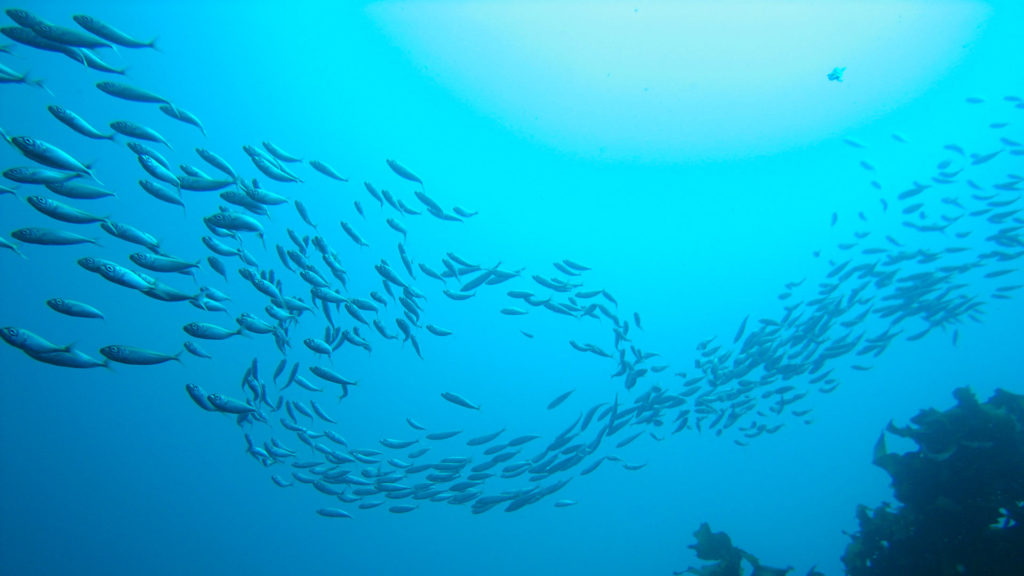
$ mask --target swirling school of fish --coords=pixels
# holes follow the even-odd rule
[[[1009,298],[1021,285],[995,284],[1018,269],[1010,263],[1024,254],[1024,220],[1018,216],[1022,175],[995,176],[994,167],[1024,156],[1024,146],[1003,134],[1009,123],[993,122],[994,148],[976,154],[948,144],[933,176],[897,194],[888,193],[877,179],[869,183],[881,198],[871,217],[861,211],[854,240],[836,246],[837,255],[814,289],[802,279],[785,285],[781,317],[744,318],[732,338],[711,338],[696,345],[695,373],[673,371],[658,353],[641,349],[634,341],[641,316],[619,317],[617,300],[606,290],[583,286],[587,267],[568,258],[554,263],[558,276],[476,265],[450,251],[435,266],[415,261],[405,247],[408,233],[401,220],[421,216],[462,223],[476,214],[460,207],[447,208],[427,194],[422,179],[394,160],[385,161],[394,174],[412,187],[422,209],[366,181],[365,193],[391,216],[371,221],[358,199],[353,206],[369,225],[386,225],[398,235],[399,269],[382,257],[372,271],[347,271],[334,240],[370,248],[352,222],[342,221],[335,239],[298,198],[274,193],[239,172],[221,156],[201,147],[194,150],[218,177],[187,163],[174,167],[152,144],[173,148],[155,128],[116,120],[107,134],[64,106],[51,105],[48,112],[81,137],[113,140],[121,135],[147,177],[138,185],[157,200],[185,208],[187,192],[218,192],[225,205],[203,218],[207,268],[227,281],[229,259],[241,260],[240,276],[266,299],[265,317],[244,311],[230,328],[204,321],[184,324],[184,352],[212,359],[204,346],[245,333],[272,337],[282,356],[268,379],[255,357],[241,378],[242,394],[212,393],[191,382],[185,389],[199,409],[236,416],[250,456],[273,471],[272,481],[283,488],[306,483],[333,501],[316,512],[325,517],[350,518],[349,510],[385,507],[394,514],[407,513],[426,501],[468,506],[475,515],[500,506],[513,512],[559,491],[574,477],[591,474],[608,461],[636,471],[645,465],[627,463],[613,453],[646,436],[661,442],[660,428],[729,434],[741,446],[794,420],[811,422],[803,400],[813,391],[831,393],[845,369],[869,370],[865,357],[878,357],[900,337],[918,341],[934,331],[951,329],[954,345],[965,320],[980,322],[989,301]],[[422,359],[421,338],[450,336],[452,331],[423,321],[429,291],[461,302],[509,282],[509,304],[498,313],[511,316],[545,313],[612,324],[608,346],[567,340],[570,348],[609,363],[624,392],[585,410],[551,440],[534,434],[512,436],[504,427],[460,443],[461,430],[429,431],[410,417],[411,437],[383,437],[375,449],[350,446],[321,402],[327,384],[338,386],[343,399],[357,383],[332,367],[288,360],[300,324],[318,331],[300,342],[320,360],[347,343],[369,351],[389,341],[407,342]],[[3,177],[18,184],[43,187],[56,196],[29,195],[29,206],[60,223],[98,227],[111,236],[146,249],[129,256],[136,268],[93,257],[80,258],[78,265],[112,283],[163,302],[189,302],[199,311],[226,312],[230,296],[208,284],[189,294],[150,274],[206,275],[200,261],[173,257],[142,229],[71,206],[55,196],[82,202],[114,197],[85,165],[57,146],[26,136],[1,136],[34,165],[3,170]],[[100,73],[125,74],[96,56],[95,49],[154,47],[89,16],[75,15],[79,30],[51,24],[21,9],[5,11],[16,24],[0,31],[21,46],[62,54]],[[105,367],[111,362],[141,366],[181,360],[181,352],[171,354],[123,344],[101,347],[102,360],[20,328],[5,327],[0,337],[36,361],[68,368]],[[242,239],[255,235],[266,251],[270,211],[291,203],[313,236],[286,229],[288,240],[273,247],[282,269],[261,266]],[[262,147],[242,146],[256,171],[278,184],[299,184],[301,159],[266,141]],[[95,88],[121,101],[156,105],[169,117],[207,133],[197,117],[163,97],[122,81],[99,81]],[[25,227],[9,233],[20,244],[51,246],[97,244],[91,237],[55,227]],[[45,303],[56,312],[77,318],[104,318],[101,311],[83,302],[54,297]],[[348,293],[349,273],[379,276],[383,292]],[[872,235],[867,222],[901,217],[905,237]],[[48,87],[0,63],[0,83]],[[325,162],[307,162],[319,176],[343,183],[349,180]],[[473,401],[449,390],[440,398],[467,410],[481,410]],[[1006,96],[1005,113],[1019,113],[1024,105],[1018,97]],[[458,454],[431,458],[434,447],[450,447],[459,442]],[[21,246],[0,237],[0,246],[24,258]],[[554,411],[575,389],[559,394],[546,407]],[[880,321],[886,328],[870,333],[866,325]],[[16,196],[14,187],[0,186],[0,195]],[[844,140],[853,149],[868,150],[860,141]],[[861,160],[862,169],[874,176],[874,164]],[[966,239],[984,237],[984,251]],[[555,506],[572,506],[573,500],[556,500]],[[967,98],[968,105],[984,104],[981,98]],[[432,283],[416,283],[418,273]]]

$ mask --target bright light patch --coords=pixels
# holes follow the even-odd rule
[[[832,135],[905,104],[922,95],[961,59],[966,45],[990,11],[984,4],[966,1],[930,2],[543,2],[452,2],[384,2],[372,6],[369,13],[420,69],[478,111],[516,131],[573,154],[661,161],[681,158],[748,155],[787,148]],[[847,67],[843,82],[830,82],[826,75],[835,67]]]

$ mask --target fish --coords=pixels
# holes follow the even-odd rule
[[[311,160],[309,163],[312,168],[324,175],[336,180],[343,182],[348,182],[347,178],[341,176],[335,169],[323,162],[318,160]]]
[[[223,412],[237,414],[246,414],[258,411],[248,404],[239,400],[216,393],[208,395],[207,399],[211,405],[215,407],[218,411]]]
[[[75,159],[69,154],[54,146],[42,141],[27,137],[15,136],[10,139],[11,143],[20,150],[25,157],[51,168],[85,175],[99,182],[89,167]]]
[[[144,140],[162,143],[173,151],[173,146],[161,135],[153,129],[133,122],[122,120],[118,120],[110,123],[110,127],[116,132],[129,137]]]
[[[317,510],[317,514],[324,517],[333,518],[353,518],[350,514],[341,509],[337,508],[332,508],[321,508]]]
[[[573,389],[561,394],[555,398],[547,405],[547,409],[551,410],[557,407],[563,403],[576,390]]]
[[[77,30],[59,26],[44,22],[42,22],[31,28],[34,32],[44,39],[66,46],[80,48],[114,48],[109,42],[95,36],[81,32]]]
[[[229,337],[244,334],[241,327],[233,331],[213,324],[196,322],[190,322],[182,327],[184,331],[192,337],[209,340],[223,340]]]
[[[197,357],[211,359],[213,358],[209,353],[202,349],[202,348],[198,343],[191,341],[185,341],[184,346],[185,350],[191,354]],[[205,400],[205,393],[203,397]]]
[[[181,180],[175,175],[152,157],[148,155],[139,155],[137,158],[138,162],[146,172],[156,179],[166,183],[174,185],[177,190],[181,190]]]
[[[391,159],[387,159],[386,163],[388,166],[395,174],[404,179],[423,185],[423,183],[421,179],[399,163]]]
[[[71,17],[80,26],[96,36],[105,40],[110,43],[123,47],[130,48],[150,48],[160,51],[156,44],[156,38],[149,41],[140,41],[97,19],[87,15],[78,14]]]
[[[480,411],[480,406],[469,401],[457,393],[443,392],[440,396],[447,401],[454,404],[465,408]]]
[[[82,176],[82,174],[76,173],[72,173],[45,168],[31,167],[16,167],[8,169],[3,172],[3,176],[9,180],[24,184],[41,184],[45,185],[57,183],[63,183]]]
[[[95,84],[96,88],[105,93],[116,98],[131,101],[143,103],[153,103],[173,105],[170,101],[153,93],[146,90],[125,84],[111,81],[102,81]]]
[[[32,195],[26,197],[26,201],[35,209],[53,219],[68,223],[79,224],[87,224],[107,221],[106,217],[97,216],[43,196]]]
[[[164,202],[182,207],[184,212],[186,207],[180,195],[169,190],[149,180],[142,179],[137,182],[143,190],[155,198]],[[178,183],[180,186],[180,179]]]
[[[85,303],[57,297],[46,300],[47,306],[60,313],[69,316],[83,318],[105,319],[104,315],[97,309]]]
[[[30,331],[10,326],[0,328],[0,337],[8,344],[17,348],[30,355],[42,355],[55,353],[68,352],[73,348],[70,345],[66,346],[58,346],[39,336]]]
[[[159,253],[160,242],[153,236],[133,226],[109,220],[100,224],[101,228],[109,234],[121,240],[143,246],[149,249],[155,253]]]
[[[292,163],[301,162],[302,159],[286,152],[269,141],[263,141],[262,145],[273,157],[282,162]]]
[[[120,363],[134,365],[154,365],[170,361],[175,361],[181,363],[180,357],[182,352],[180,351],[175,354],[166,354],[136,347],[123,345],[109,345],[100,349],[100,353],[109,360]]]
[[[239,180],[238,176],[229,163],[218,155],[204,148],[196,148],[195,151],[201,158],[215,168],[229,176],[234,183]]]
[[[0,28],[0,33],[20,44],[42,50],[60,53],[77,62],[85,65],[86,61],[80,49],[51,41],[39,35],[30,27],[17,27],[6,27]]]
[[[41,227],[27,227],[14,230],[9,234],[15,239],[21,242],[31,244],[57,246],[63,246],[81,244],[91,244],[98,245],[98,242],[94,239],[61,230]]]
[[[62,106],[56,105],[51,105],[46,108],[55,118],[76,132],[91,139],[99,139],[114,140],[115,136],[113,132],[106,134],[99,131],[78,115]]]
[[[185,387],[189,396],[197,406],[206,411],[215,412],[219,410],[208,400],[210,395],[199,385],[192,383],[188,383]]]

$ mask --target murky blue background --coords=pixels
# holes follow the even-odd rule
[[[381,437],[414,437],[404,418],[465,433],[432,449],[435,456],[463,454],[465,438],[496,430],[553,437],[587,407],[626,394],[611,362],[569,349],[568,338],[612,346],[609,325],[540,313],[506,318],[506,288],[536,289],[528,274],[555,274],[549,263],[566,257],[589,265],[585,285],[614,293],[623,318],[639,311],[646,329],[634,337],[643,350],[660,352],[673,368],[645,380],[672,383],[671,372],[692,370],[696,343],[712,336],[729,342],[742,318],[781,317],[783,283],[822,280],[856,229],[900,236],[908,245],[942,249],[952,238],[914,236],[877,202],[931,176],[946,143],[985,153],[998,148],[997,135],[1020,139],[1021,110],[1001,98],[1021,91],[1022,11],[1012,2],[849,2],[828,11],[805,2],[745,4],[419,2],[361,4],[184,2],[171,4],[46,2],[19,6],[67,27],[72,14],[88,13],[142,39],[158,35],[161,51],[98,51],[108,62],[129,67],[126,81],[165,96],[204,121],[209,137],[168,118],[154,106],[114,100],[92,86],[110,78],[59,55],[18,47],[2,63],[45,79],[54,96],[28,86],[0,85],[0,124],[7,133],[49,141],[88,163],[119,198],[67,203],[146,229],[176,256],[206,258],[201,217],[217,210],[214,193],[184,192],[188,215],[141,192],[135,181],[146,176],[123,144],[83,139],[53,119],[44,107],[61,103],[100,127],[119,118],[153,126],[174,145],[170,160],[204,166],[191,149],[209,147],[249,177],[261,177],[240,149],[267,139],[304,158],[324,160],[352,179],[343,185],[301,167],[304,185],[263,182],[268,189],[305,201],[350,272],[352,294],[380,288],[372,265],[384,256],[398,268],[397,237],[361,184],[365,180],[412,198],[414,187],[391,174],[383,159],[394,158],[418,173],[435,199],[481,212],[463,225],[422,216],[405,218],[413,260],[437,264],[447,250],[483,264],[528,271],[519,283],[490,287],[466,303],[447,300],[434,280],[420,278],[428,321],[456,331],[449,339],[420,336],[425,360],[393,342],[376,342],[372,355],[348,345],[335,354],[333,367],[360,382],[343,403],[321,398],[352,445],[373,449]],[[633,473],[608,463],[542,502],[512,513],[430,503],[402,517],[378,507],[344,521],[318,517],[313,511],[336,502],[304,485],[283,489],[253,459],[232,419],[198,410],[182,389],[186,381],[236,396],[242,372],[255,355],[268,375],[281,357],[265,336],[202,344],[216,359],[183,358],[184,363],[83,371],[42,365],[9,346],[0,347],[0,572],[11,574],[96,573],[398,574],[666,574],[696,562],[685,546],[702,520],[769,564],[837,573],[857,506],[890,499],[887,476],[870,465],[872,445],[889,419],[904,422],[921,408],[950,406],[952,387],[970,384],[983,398],[997,386],[1019,391],[1020,302],[988,302],[983,324],[963,324],[957,347],[948,332],[894,345],[866,373],[837,368],[843,383],[835,393],[807,397],[813,425],[791,418],[780,432],[744,446],[691,429],[658,443],[646,435],[617,454],[645,468]],[[19,196],[0,196],[0,229],[52,225],[96,237],[104,246],[20,247],[28,259],[0,252],[0,324],[24,328],[92,354],[107,344],[127,344],[169,352],[181,348],[184,322],[196,320],[232,325],[230,317],[145,298],[82,270],[74,261],[89,254],[126,263],[134,249],[93,227],[55,224],[23,202],[31,187],[21,186]],[[261,313],[265,300],[233,271],[227,283],[204,267],[199,280],[233,295],[230,311]],[[60,296],[88,302],[107,313],[103,322],[63,317],[46,308],[45,299]],[[288,243],[284,228],[310,231],[286,205],[266,221],[268,246]],[[298,325],[290,358],[314,363],[297,338],[321,335],[322,320]],[[457,391],[484,406],[475,414],[441,401],[441,391]],[[372,247],[358,251],[336,224],[341,219],[354,223]],[[0,147],[0,168],[30,164],[13,147]],[[275,254],[249,239],[260,265],[281,270]],[[1003,156],[993,175],[1021,172],[1021,156]],[[554,396],[575,387],[576,393],[556,411],[544,409]],[[843,84],[824,77],[834,66],[848,66]],[[573,508],[555,509],[554,498],[578,500]],[[286,284],[301,292],[303,284],[285,271]],[[353,199],[365,206],[367,222],[355,215]],[[857,165],[863,159],[878,167],[872,175]],[[165,280],[185,290],[190,278]],[[992,122],[1012,123],[996,135]]]

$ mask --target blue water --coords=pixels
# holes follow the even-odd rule
[[[103,130],[118,118],[152,126],[175,146],[165,157],[217,174],[192,152],[198,146],[219,153],[242,175],[310,207],[318,232],[304,224],[290,204],[270,208],[265,249],[253,235],[242,240],[264,270],[274,270],[288,294],[309,299],[308,286],[280,264],[272,246],[293,247],[284,230],[322,235],[343,260],[351,297],[383,290],[373,266],[385,257],[405,280],[388,216],[404,222],[411,258],[439,270],[448,251],[479,265],[524,273],[460,303],[444,297],[441,284],[416,272],[425,321],[455,331],[445,339],[416,330],[424,357],[363,327],[373,353],[345,344],[328,361],[313,357],[300,340],[323,335],[324,315],[307,313],[290,331],[289,363],[329,366],[359,383],[340,404],[333,383],[320,394],[289,387],[286,398],[323,405],[352,447],[384,450],[380,438],[415,439],[432,450],[421,461],[472,455],[474,465],[488,458],[464,440],[507,427],[499,442],[524,434],[540,434],[514,461],[534,456],[589,407],[618,398],[623,409],[654,385],[678,393],[706,338],[728,351],[741,320],[783,319],[784,306],[811,299],[835,263],[876,261],[861,249],[968,251],[888,267],[907,275],[975,261],[997,247],[985,239],[1004,225],[966,214],[944,233],[915,232],[900,209],[921,200],[928,222],[982,208],[993,184],[1018,180],[1024,156],[1012,154],[1024,111],[1003,96],[1022,95],[1020,7],[998,2],[837,3],[829,12],[808,3],[765,4],[557,3],[386,2],[370,4],[181,2],[171,6],[46,1],[20,6],[51,22],[74,28],[71,14],[88,13],[141,39],[157,36],[160,50],[99,49],[97,55],[128,72],[124,78],[90,70],[61,55],[15,46],[0,62],[44,80],[49,89],[0,85],[0,128],[51,143],[89,164],[116,199],[61,202],[150,231],[170,255],[205,260],[203,219],[222,203],[214,192],[183,192],[187,214],[142,192],[135,181],[147,177],[122,142],[89,141],[51,118],[46,105],[63,104]],[[213,360],[184,355],[181,363],[78,370],[45,365],[9,346],[0,347],[0,574],[104,573],[391,574],[666,574],[695,563],[690,534],[705,520],[768,564],[838,573],[857,505],[891,500],[887,475],[870,465],[872,446],[889,419],[904,423],[921,408],[951,406],[953,387],[969,385],[985,398],[996,386],[1019,392],[1020,299],[995,299],[996,288],[1021,282],[1019,272],[991,279],[983,274],[1017,265],[989,260],[956,279],[984,311],[907,342],[927,324],[914,317],[880,357],[846,355],[829,363],[840,387],[826,395],[804,375],[786,382],[811,393],[778,417],[756,389],[758,409],[718,436],[692,414],[687,429],[672,435],[679,408],[665,411],[663,426],[627,426],[581,465],[541,482],[573,478],[561,491],[512,513],[425,500],[411,513],[358,509],[301,484],[279,489],[269,476],[292,477],[287,460],[266,468],[245,452],[245,431],[261,442],[272,436],[308,460],[312,451],[278,423],[284,411],[241,429],[230,416],[201,411],[183,390],[188,382],[241,399],[241,376],[255,356],[272,401],[279,396],[271,375],[281,356],[269,335],[200,343]],[[56,223],[24,202],[46,188],[20,184],[15,195],[0,196],[0,229],[48,225],[96,238],[102,246],[18,246],[28,259],[1,250],[0,325],[20,327],[98,358],[100,346],[124,344],[171,353],[181,349],[190,320],[231,326],[242,311],[265,317],[267,299],[236,274],[242,262],[228,258],[228,282],[203,265],[196,281],[230,294],[229,315],[151,299],[83,270],[75,261],[89,255],[131,266],[128,255],[141,250],[89,225]],[[572,350],[569,339],[615,349],[609,319],[569,318],[507,298],[508,289],[550,294],[530,276],[562,276],[550,264],[566,258],[588,265],[582,290],[606,289],[619,304],[610,308],[631,325],[633,344],[670,367],[626,391],[616,361]],[[412,169],[438,203],[480,212],[462,223],[399,214],[368,196],[362,182],[390,190],[418,210],[414,186],[386,166],[389,157]],[[308,160],[322,159],[351,180],[342,184],[296,164],[302,184],[273,182],[258,172],[240,148],[266,140]],[[115,100],[92,86],[100,80],[122,81],[164,96],[203,121],[208,137],[145,104]],[[86,302],[105,312],[106,320],[71,319],[47,308],[45,300],[58,296]],[[485,481],[486,495],[533,486],[526,476]],[[579,470],[604,454],[646,467],[632,472],[613,460],[581,478]],[[405,418],[436,431],[463,429],[453,440],[428,442]],[[872,314],[852,331],[876,336],[892,321]],[[0,168],[32,165],[13,146],[2,146]],[[754,420],[784,427],[746,441],[741,430]],[[457,392],[483,407],[473,412],[441,400],[441,392]],[[932,181],[944,159],[966,169],[941,185]],[[970,153],[1004,152],[984,165],[944,148],[953,143]],[[339,219],[353,224],[371,246],[360,249],[341,231]],[[160,280],[184,291],[197,290],[188,276],[161,275]],[[915,181],[935,185],[911,201],[896,200]],[[392,332],[400,304],[391,301],[381,315]],[[324,507],[344,508],[352,519],[321,518]],[[573,388],[576,392],[554,411],[545,408],[554,397]],[[848,67],[842,84],[825,78],[836,65]],[[803,280],[790,299],[779,300],[785,283]],[[344,329],[356,324],[341,310],[332,316]],[[499,314],[510,305],[530,310],[524,317]],[[646,433],[621,450],[615,444],[642,429]],[[805,418],[787,411],[812,408]]]

